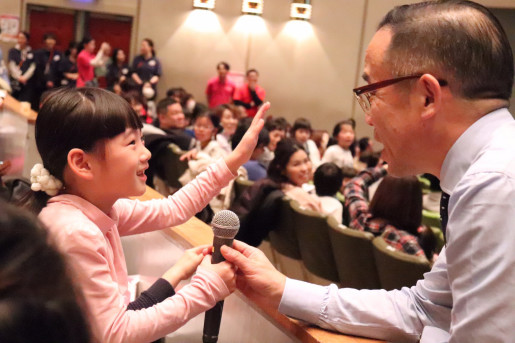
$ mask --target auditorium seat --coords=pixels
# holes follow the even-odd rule
[[[280,216],[279,223],[277,227],[269,233],[269,237],[270,243],[273,249],[276,265],[279,270],[288,277],[307,281],[307,274],[301,257],[300,250],[295,228],[292,204],[297,202],[287,197],[283,197],[281,201]]]
[[[329,233],[331,240],[332,248],[339,277],[341,286],[359,289],[376,289],[381,288],[374,258],[372,241],[374,237],[372,233],[350,229],[340,224],[333,218],[329,216],[328,223],[330,228]]]
[[[434,227],[441,228],[441,224],[440,215],[438,212],[431,211],[424,209],[422,211],[422,224],[432,227]]]
[[[293,203],[292,207],[295,226],[295,230],[297,234],[302,260],[308,271],[318,278],[322,278],[324,280],[311,279],[308,281],[324,284],[328,284],[331,282],[339,283],[339,278],[332,250],[329,234],[329,226],[327,222],[327,216],[314,211],[302,208],[298,203]]]
[[[185,152],[176,145],[172,143],[165,148],[159,151],[158,155],[154,157],[156,160],[156,176],[164,181],[166,185],[173,190],[176,190],[182,187],[182,186],[178,179],[185,172],[188,167],[187,161],[180,161],[180,158]]]
[[[416,284],[417,281],[423,278],[423,274],[430,270],[430,262],[424,257],[407,254],[396,250],[392,247],[381,237],[376,237],[373,241],[375,260],[378,272],[381,288],[388,290],[399,289],[405,286],[410,287]]]

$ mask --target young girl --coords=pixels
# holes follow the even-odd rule
[[[186,261],[181,260],[156,282],[146,294],[129,304],[126,266],[119,236],[157,230],[183,223],[206,206],[209,200],[236,175],[237,168],[247,161],[256,143],[258,134],[263,126],[262,116],[269,106],[260,111],[242,142],[231,154],[212,165],[194,181],[169,198],[142,202],[125,198],[145,193],[145,174],[150,156],[141,139],[141,120],[126,101],[111,92],[94,88],[61,89],[50,95],[40,111],[36,123],[36,143],[45,167],[37,166],[31,172],[32,189],[42,202],[49,201],[38,216],[48,228],[50,236],[60,250],[67,255],[70,265],[77,275],[76,280],[85,297],[94,336],[99,342],[146,342],[155,340],[179,328],[191,318],[213,306],[216,302],[226,297],[235,287],[234,271],[228,263],[211,265],[208,257],[202,259],[203,247],[188,251]],[[181,280],[188,278],[201,260],[203,260],[191,282],[174,295],[173,287]]]
[[[304,118],[298,118],[294,123],[291,132],[291,136],[297,141],[301,144],[306,151],[312,163],[314,171],[320,164],[320,154],[317,146],[315,142],[311,138],[313,132],[310,121]]]
[[[354,141],[355,135],[352,120],[343,120],[335,125],[333,132],[333,138],[338,143],[328,147],[324,154],[321,162],[324,163],[330,162],[334,163],[339,167],[353,167],[354,162],[350,147]]]

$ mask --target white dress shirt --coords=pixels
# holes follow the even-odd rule
[[[415,286],[395,291],[339,289],[334,285],[324,287],[288,279],[279,309],[282,313],[314,323],[322,327],[346,333],[400,342],[416,342],[426,326],[434,328],[424,331],[424,342],[442,341],[442,330],[449,333],[449,342],[514,342],[515,336],[515,121],[507,109],[500,109],[484,116],[467,129],[459,138],[448,152],[441,169],[441,188],[450,195],[449,208],[449,218],[446,237],[447,243],[433,267]],[[436,332],[435,337],[427,337]]]

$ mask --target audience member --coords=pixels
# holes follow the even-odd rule
[[[65,52],[65,56],[59,66],[59,72],[61,76],[61,86],[65,86],[73,88],[77,87],[77,81],[79,76],[77,63],[79,47],[78,43],[72,41],[69,43],[68,48]]]
[[[278,142],[286,136],[287,128],[287,121],[283,118],[276,118],[268,120],[265,124],[265,127],[269,134],[269,144],[265,147],[264,151],[259,160],[261,164],[263,164],[267,168],[272,160],[274,159],[274,152],[276,148]]]
[[[327,131],[323,130],[314,130],[312,131],[311,140],[315,143],[317,148],[319,152],[319,156],[323,156],[327,148],[329,141],[330,136],[329,135]]]
[[[122,98],[126,100],[130,105],[133,110],[138,114],[143,123],[149,123],[153,120],[147,115],[146,101],[141,93],[136,90],[132,90],[128,92],[122,93]]]
[[[112,62],[108,65],[107,69],[106,80],[107,89],[113,91],[116,84],[121,84],[127,81],[130,74],[129,66],[126,60],[126,56],[124,51],[118,47],[113,50]]]
[[[57,343],[91,343],[90,329],[85,315],[86,311],[82,294],[72,282],[74,271],[70,269],[62,255],[50,244],[46,230],[32,215],[0,200],[0,341],[4,343],[27,343],[32,342]]]
[[[251,69],[246,72],[246,76],[247,82],[241,86],[236,88],[233,99],[234,99],[234,104],[245,108],[248,117],[254,117],[258,110],[265,100],[265,91],[262,87],[258,85],[258,80],[259,74],[256,69]]]
[[[232,103],[234,94],[236,87],[234,83],[228,79],[227,75],[230,69],[229,63],[225,62],[218,62],[217,67],[218,76],[213,78],[209,80],[205,91],[209,107],[212,109],[218,106]]]
[[[108,49],[110,49],[108,44],[104,42],[102,44],[96,55],[94,54],[95,48],[95,40],[90,37],[85,37],[82,41],[81,45],[81,50],[78,55],[77,60],[77,64],[78,72],[77,87],[98,87],[98,82],[95,76],[94,68],[105,64],[108,58],[106,53]]]
[[[186,117],[190,123],[194,122],[197,116],[208,111],[206,105],[197,102],[193,95],[190,93],[185,92],[185,93],[180,102]]]
[[[336,193],[341,189],[344,176],[341,169],[333,163],[323,163],[315,170],[313,181],[314,181],[316,193],[321,202],[322,212],[336,219],[339,224],[342,224],[343,216],[343,205],[336,197]]]
[[[350,167],[354,167],[354,161],[353,156],[350,150],[350,145],[354,142],[355,136],[353,126],[353,122],[349,120],[343,120],[335,125],[333,132],[333,138],[336,142],[336,144],[329,146],[322,157],[322,163],[331,162],[335,163],[339,167],[341,168],[345,166]]]
[[[410,254],[421,256],[425,255],[431,261],[433,256],[435,245],[429,246],[422,250],[417,239],[419,232],[433,232],[426,228],[420,229],[422,216],[422,193],[420,183],[415,176],[399,178],[391,176],[384,177],[386,174],[386,167],[377,167],[373,169],[366,169],[348,183],[344,189],[345,205],[350,217],[349,227],[357,230],[370,232],[377,236],[382,235],[386,242],[395,249]],[[383,178],[370,202],[368,204],[368,187],[379,179]]]
[[[206,169],[206,168],[217,160],[228,155],[228,154],[215,139],[215,137],[219,127],[219,117],[211,113],[205,113],[198,116],[194,122],[195,144],[195,148],[185,154],[180,158],[183,159],[188,160],[188,169],[182,177],[179,180],[183,185],[189,182]]]
[[[299,142],[303,147],[308,154],[313,166],[313,169],[315,169],[319,166],[320,162],[320,154],[317,146],[315,142],[310,139],[313,131],[309,120],[305,118],[298,118],[294,123],[291,132],[291,137]]]
[[[231,140],[235,132],[238,125],[238,117],[236,108],[232,105],[228,104],[217,106],[214,112],[216,116],[220,118],[220,124],[222,131],[216,135],[216,139],[222,149],[228,153],[232,151]]]
[[[51,33],[45,33],[43,37],[44,47],[35,51],[34,55],[36,66],[34,78],[35,86],[34,97],[31,108],[37,111],[39,109],[40,101],[43,92],[60,84],[60,80],[58,76],[59,65],[63,57],[61,52],[55,48],[56,43],[57,43],[55,34]]]
[[[155,53],[153,40],[146,38],[141,43],[140,50],[140,54],[133,59],[131,70],[132,73],[131,78],[142,88],[146,81],[150,83],[156,93],[157,84],[162,74],[162,69],[161,64]]]
[[[306,192],[301,186],[310,180],[311,163],[305,151],[295,140],[285,138],[278,143],[274,158],[268,168],[268,177],[255,182],[250,188],[246,189],[230,208],[240,217],[240,230],[235,238],[257,247],[267,235],[277,224],[279,216],[280,199],[285,195],[299,203],[302,207],[321,212],[321,203],[317,196]]]
[[[8,51],[8,68],[10,76],[10,83],[13,97],[20,101],[32,102],[34,87],[33,76],[36,68],[36,64],[34,60],[34,54],[31,48],[28,44],[30,37],[29,33],[23,31],[19,31],[17,39],[17,44]]]
[[[185,117],[180,103],[170,98],[165,98],[158,103],[157,108],[158,119],[156,125],[172,138],[173,142],[179,146],[183,150],[190,150],[193,146],[195,139],[185,132]]]

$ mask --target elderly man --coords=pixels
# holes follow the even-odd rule
[[[334,285],[324,287],[288,279],[274,269],[258,250],[237,242],[232,249],[225,247],[222,251],[225,257],[239,267],[239,288],[250,297],[277,306],[281,312],[341,332],[401,342],[415,342],[421,337],[424,342],[512,342],[515,336],[515,267],[515,229],[515,121],[507,109],[513,82],[513,57],[506,35],[495,17],[485,7],[466,1],[441,1],[414,4],[395,8],[383,19],[366,52],[364,78],[369,84],[354,91],[366,115],[366,122],[374,126],[376,140],[384,144],[383,158],[389,163],[389,173],[400,176],[428,172],[440,177],[442,190],[449,195],[442,200],[442,224],[446,229],[446,245],[430,272],[413,287],[394,291],[339,289]]]

